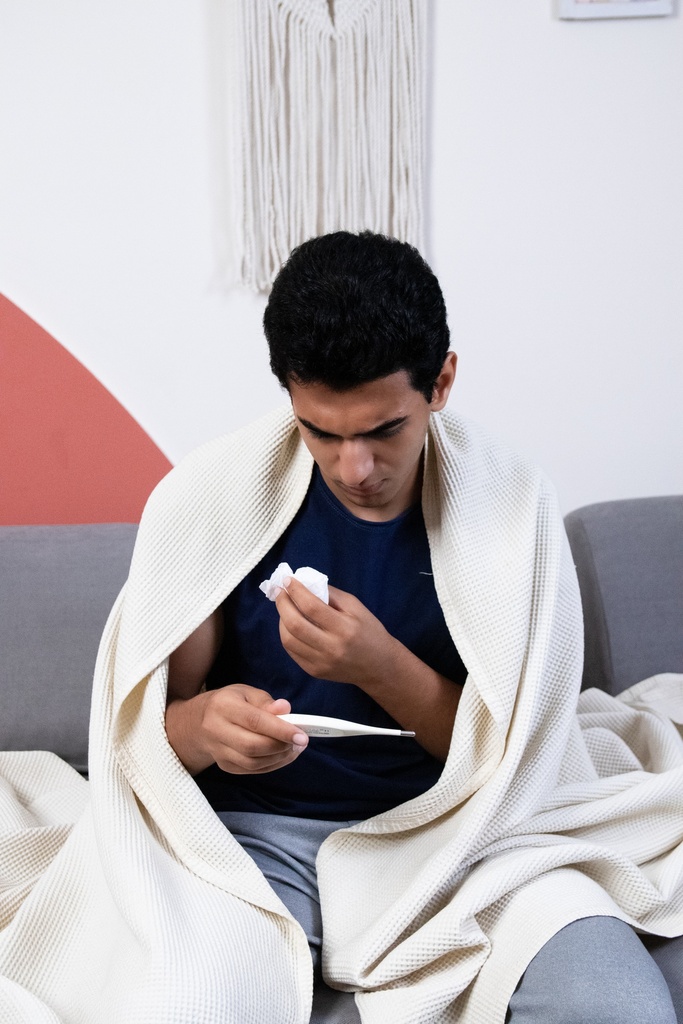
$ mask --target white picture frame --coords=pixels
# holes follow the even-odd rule
[[[557,0],[558,6],[558,17],[563,20],[575,20],[613,18],[663,16],[674,14],[674,0]]]

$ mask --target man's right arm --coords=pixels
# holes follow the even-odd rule
[[[218,608],[170,655],[167,703],[165,723],[169,742],[188,771],[194,776],[215,762],[222,770],[235,774],[259,774],[273,771],[293,761],[307,745],[308,738],[298,728],[276,717],[292,710],[285,699],[275,699],[265,691],[247,685],[235,684],[212,690],[203,690],[204,681],[216,657],[222,641],[222,611]]]

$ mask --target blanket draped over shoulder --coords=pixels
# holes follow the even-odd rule
[[[554,494],[540,473],[459,417],[433,415],[425,455],[423,502],[436,590],[450,631],[468,671],[445,768],[435,787],[409,802],[329,837],[317,858],[325,936],[324,971],[330,985],[355,991],[363,1022],[404,1024],[502,1024],[509,999],[528,962],[553,934],[572,920],[590,915],[614,915],[645,931],[667,936],[683,933],[683,738],[678,727],[682,677],[661,677],[616,699],[594,689],[579,694],[583,638],[577,583]],[[191,455],[157,487],[143,516],[129,578],[106,624],[95,671],[88,784],[50,753],[0,754],[0,808],[4,833],[0,849],[0,1019],[19,1024],[243,1023],[306,1024],[310,1011],[313,972],[305,936],[252,860],[223,826],[167,742],[164,726],[168,657],[263,557],[296,514],[309,485],[312,463],[288,411],[279,410],[246,429],[210,443]]]

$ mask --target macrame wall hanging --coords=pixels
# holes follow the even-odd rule
[[[227,102],[222,113],[225,135],[223,201],[225,208],[223,255],[224,280],[266,291],[293,247],[311,236],[341,229],[353,231],[371,229],[422,246],[422,183],[425,21],[427,0],[224,0],[222,34],[229,49]]]

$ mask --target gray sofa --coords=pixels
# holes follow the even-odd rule
[[[83,774],[87,769],[88,726],[92,680],[99,640],[111,607],[126,578],[137,531],[135,524],[109,524],[46,526],[0,526],[0,690],[2,710],[0,717],[0,750],[52,750]]]
[[[98,524],[70,526],[0,526],[0,749],[50,749],[81,771],[86,772],[88,719],[92,676],[99,638],[113,602],[126,577],[137,530],[134,524]],[[611,501],[570,512],[565,521],[579,576],[586,628],[584,685],[596,685],[613,694],[642,679],[660,672],[683,672],[683,496]]]
[[[566,516],[565,525],[577,570],[584,614],[585,640],[584,687],[595,686],[615,695],[641,680],[660,673],[683,672],[683,495],[604,502],[583,507]]]

